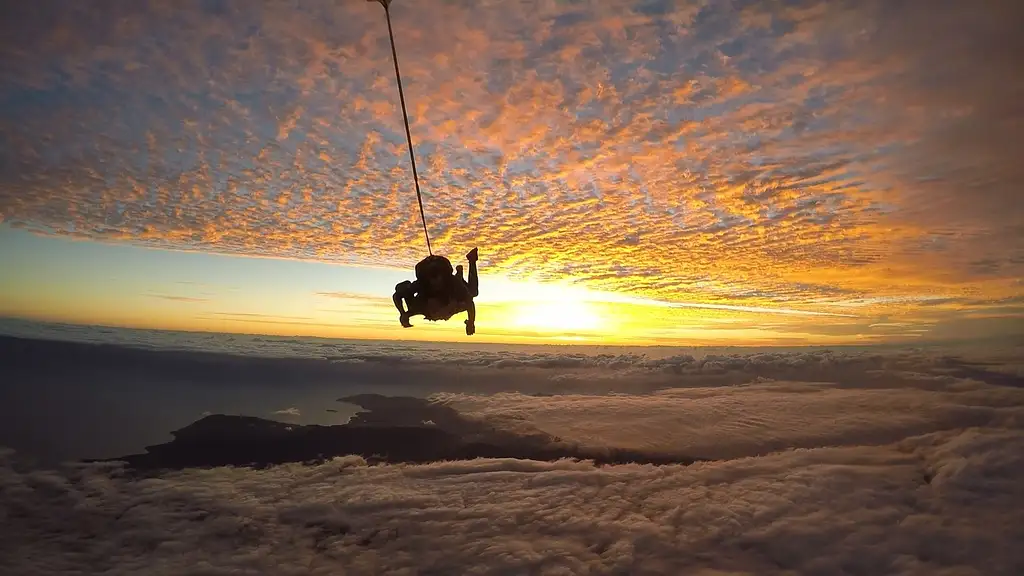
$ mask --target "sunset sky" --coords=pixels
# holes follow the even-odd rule
[[[414,328],[401,329],[389,295],[425,252],[383,8],[363,0],[323,1],[66,2],[33,0],[0,5],[0,316],[123,326],[400,339],[667,344],[821,344],[987,337],[1024,334],[1024,36],[1019,33],[1024,2],[866,1],[393,0],[391,12],[433,249],[459,263],[471,247],[480,247],[481,288],[476,336],[466,337],[461,315],[437,324],[414,318]]]

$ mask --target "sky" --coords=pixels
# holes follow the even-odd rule
[[[472,246],[481,249],[477,341],[669,343],[816,344],[996,337],[1024,334],[1024,165],[1020,161],[1024,143],[1024,39],[1017,33],[1024,6],[1014,1],[787,1],[453,0],[429,3],[394,0],[391,13],[432,245],[457,263]],[[372,338],[466,340],[461,318],[401,329],[389,295],[425,252],[383,8],[363,0],[305,3],[294,1],[110,2],[95,6],[45,0],[0,6],[0,316],[143,327]]]

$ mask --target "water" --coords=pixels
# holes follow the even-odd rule
[[[172,440],[170,433],[211,413],[255,416],[297,424],[344,424],[359,408],[337,399],[363,393],[423,397],[440,392],[487,394],[509,391],[552,394],[648,393],[657,389],[713,382],[738,383],[714,375],[723,365],[746,362],[734,356],[759,353],[755,348],[539,346],[468,343],[440,344],[139,330],[0,320],[0,335],[16,337],[0,339],[0,443],[47,464],[69,459],[114,457],[143,451],[146,446]],[[679,376],[703,365],[716,368],[690,381]],[[768,356],[808,349],[766,348]],[[843,353],[872,350],[880,348],[846,347]]]
[[[515,390],[546,390],[552,387],[552,368],[559,373],[602,370],[622,356],[628,363],[644,357],[645,351],[591,347],[413,343],[143,330],[42,323],[6,319],[0,321],[0,335],[17,337],[3,340],[0,355],[0,443],[47,464],[72,459],[113,457],[142,451],[149,445],[171,441],[171,432],[212,413],[247,415],[300,424],[343,424],[360,409],[337,398],[362,393],[424,397],[443,391],[493,392]],[[559,383],[559,389],[597,389],[601,386]],[[657,352],[664,357],[672,356],[668,349]]]
[[[359,344],[354,342],[216,334],[169,332],[36,323],[4,320],[0,326],[0,334],[31,340],[4,339],[0,356],[0,444],[45,463],[84,458],[104,458],[140,452],[147,446],[172,440],[170,433],[211,413],[249,415],[298,424],[344,424],[359,408],[336,400],[343,396],[370,392],[421,397],[445,387],[434,381],[400,378],[385,369],[372,370],[357,360],[362,355],[408,357],[417,346]]]

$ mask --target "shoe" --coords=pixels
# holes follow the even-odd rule
[[[468,320],[465,321],[466,327],[466,334],[469,335],[473,335],[475,332],[475,324],[471,322]]]
[[[400,322],[403,327],[407,328],[412,327],[412,325],[409,320],[410,317],[406,315],[400,315]]]

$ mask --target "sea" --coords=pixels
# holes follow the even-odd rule
[[[143,452],[147,446],[172,441],[173,432],[213,413],[253,416],[301,425],[334,425],[346,423],[361,408],[340,399],[359,393],[424,398],[443,392],[486,394],[513,392],[536,394],[571,394],[646,393],[668,385],[674,366],[699,359],[707,361],[757,353],[759,349],[732,347],[645,347],[376,341],[149,330],[50,323],[3,318],[0,322],[0,445],[43,466],[81,459],[109,458]],[[773,353],[808,348],[772,348]],[[846,352],[872,349],[868,347],[845,347]]]

